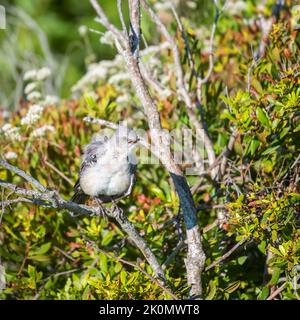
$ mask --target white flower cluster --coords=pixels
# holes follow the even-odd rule
[[[51,75],[51,71],[48,67],[44,67],[40,69],[35,69],[25,72],[23,79],[26,81],[31,80],[37,80],[42,81],[49,77]]]
[[[80,35],[81,36],[85,36],[87,34],[88,30],[87,26],[83,25],[81,25],[78,29],[78,31]]]
[[[42,84],[46,79],[50,77],[51,73],[50,69],[46,67],[42,67],[44,68],[30,70],[25,73],[23,77],[24,81],[29,81],[29,82],[25,87],[24,92],[27,98],[27,100],[38,103],[42,105],[49,105],[58,103],[59,99],[58,97],[50,95],[46,95],[45,99],[42,93]]]
[[[112,84],[117,84],[124,81],[130,80],[130,77],[128,73],[120,73],[112,75],[109,79],[109,83]]]
[[[241,12],[247,9],[247,3],[244,1],[229,0],[228,2],[227,0],[226,7],[225,5],[227,11],[230,12],[231,15],[236,15],[241,14]]]
[[[20,132],[19,134],[20,129],[11,125],[12,124],[4,124],[0,130],[0,132],[4,134],[5,137],[11,140],[20,141],[21,139]]]
[[[87,73],[72,87],[72,92],[86,92],[89,88],[100,80],[108,80],[108,83],[113,84],[119,88],[117,89],[122,89],[121,84],[123,84],[125,80],[130,80],[130,77],[125,66],[122,55],[117,54],[113,60],[104,60],[97,63],[89,64]],[[168,82],[172,74],[170,72],[166,72],[163,68],[164,68],[160,61],[155,55],[160,53],[163,50],[169,47],[169,43],[165,42],[161,44],[156,46],[150,46],[140,51],[141,60],[146,64],[147,64],[147,68],[153,75],[166,83]],[[171,93],[167,89],[166,96],[167,96]],[[119,99],[124,101],[125,97]],[[110,33],[105,33],[108,35]]]
[[[156,10],[157,11],[164,11],[170,9],[171,9],[171,1],[165,1],[161,2],[156,2],[154,6],[154,7]]]
[[[129,95],[125,93],[126,94],[119,95],[116,99],[116,103],[119,104],[128,104],[131,99],[130,95]]]
[[[26,115],[26,116],[21,119],[21,124],[24,125],[30,125],[34,123],[38,120],[40,119],[41,114],[43,110],[43,108],[42,106],[38,104],[35,104],[31,106],[30,107]]]
[[[95,84],[97,81],[106,79],[112,68],[116,68],[118,65],[115,60],[104,60],[98,63],[91,64],[88,66],[88,70],[86,74],[72,87],[72,92],[79,91],[85,92],[84,91],[91,85]]]
[[[15,152],[11,151],[8,152],[7,152],[4,154],[4,158],[8,160],[12,160],[17,158],[17,154]]]
[[[59,98],[57,96],[51,95],[46,95],[45,99],[41,102],[42,104],[46,106],[49,105],[54,105],[58,103],[59,102]]]
[[[32,136],[35,137],[41,137],[45,135],[47,131],[50,132],[55,132],[55,128],[51,125],[45,125],[41,127],[36,129],[32,132]]]
[[[103,44],[109,45],[112,46],[114,45],[114,39],[113,35],[111,31],[107,31],[102,35],[104,36],[100,37],[100,43]]]
[[[40,99],[41,99],[42,96],[40,92],[36,91],[34,91],[32,92],[27,95],[27,99],[30,101],[36,101]]]
[[[28,84],[27,84],[24,90],[24,93],[27,95],[33,91],[33,90],[37,88],[37,84],[36,82],[32,82]]]

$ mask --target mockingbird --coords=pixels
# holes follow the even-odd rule
[[[78,203],[84,203],[90,197],[94,199],[101,205],[101,203],[113,202],[127,196],[131,193],[135,179],[136,163],[133,150],[139,139],[134,131],[124,126],[120,126],[109,140],[105,135],[92,142],[85,147],[78,179],[74,187],[75,193],[71,200]]]

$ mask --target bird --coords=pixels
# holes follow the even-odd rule
[[[84,149],[79,173],[79,177],[74,187],[74,194],[70,201],[77,203],[85,203],[90,198],[94,199],[101,206],[102,203],[114,202],[130,195],[135,182],[136,166],[136,160],[134,150],[138,143],[139,139],[135,131],[125,126],[119,126],[110,139],[106,136],[101,136],[96,139],[91,141]]]

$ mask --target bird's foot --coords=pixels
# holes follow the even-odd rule
[[[50,192],[52,200],[52,205],[53,203],[54,208],[59,208],[61,200],[60,196],[57,190],[51,190]]]
[[[98,199],[96,198],[94,199],[97,205],[97,215],[101,216],[102,217],[107,219],[107,215],[105,210],[106,210],[103,206],[101,201]]]
[[[123,213],[122,207],[121,209],[114,200],[113,202],[112,200],[112,204],[111,211],[112,213],[115,218],[120,218]]]

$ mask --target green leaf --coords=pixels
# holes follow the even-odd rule
[[[242,256],[237,259],[239,265],[243,265],[247,259],[249,257],[245,256]]]
[[[272,230],[271,235],[272,241],[275,242],[277,238],[278,237],[277,232],[276,230]]]
[[[229,286],[224,290],[228,293],[232,293],[239,288],[240,284],[240,281],[236,281],[234,282]]]
[[[91,109],[95,109],[96,105],[96,103],[93,98],[93,97],[89,95],[86,92],[84,95],[84,99],[86,103]]]
[[[118,273],[122,270],[122,264],[118,262],[117,262],[114,269],[115,272]]]
[[[269,289],[268,287],[264,287],[260,293],[257,298],[259,300],[266,300],[266,299],[269,295]]]
[[[279,256],[282,256],[282,254],[278,249],[274,247],[270,247],[270,251],[274,253]]]
[[[256,80],[258,79],[253,78],[251,82],[252,86],[258,91],[258,93],[262,94],[263,93],[263,89],[261,85],[260,81]]]
[[[42,255],[49,251],[49,250],[51,247],[51,242],[48,242],[44,244],[40,246],[40,247],[29,252],[29,257],[35,256],[38,255]]]
[[[236,120],[232,114],[230,113],[228,109],[225,109],[222,113],[220,117],[222,119],[226,119],[230,120],[234,122],[236,122]]]
[[[213,280],[210,280],[209,285],[209,292],[206,298],[206,300],[212,300],[214,297],[216,293],[217,289],[216,285]]]
[[[120,276],[121,283],[124,285],[126,285],[127,277],[127,272],[125,271],[121,271]]]
[[[264,254],[266,254],[266,241],[262,240],[264,241],[260,241],[262,242],[258,245],[258,249]]]
[[[28,259],[37,261],[42,262],[46,262],[51,260],[50,256],[44,255],[32,255],[34,256],[30,256]]]
[[[262,153],[262,155],[266,155],[274,153],[280,146],[278,145],[276,146],[274,146],[267,149]]]
[[[260,142],[258,140],[254,139],[253,139],[250,144],[249,151],[250,149],[250,154],[253,156],[255,153],[257,149],[260,145]]]
[[[34,279],[35,277],[35,267],[31,265],[28,265],[27,272],[28,270],[28,275],[32,278]]]
[[[266,112],[266,111],[259,107],[257,107],[256,110],[256,115],[258,119],[263,125],[268,127],[269,129],[270,127],[270,121],[267,113]]]
[[[275,268],[273,272],[272,277],[269,282],[268,285],[269,286],[271,286],[276,285],[279,279],[281,273],[281,269],[279,268]]]
[[[155,185],[151,185],[150,188],[151,192],[153,192],[154,193],[156,197],[160,198],[161,200],[165,200],[165,195],[163,191],[158,187]]]
[[[109,245],[113,239],[113,233],[110,231],[108,231],[103,238],[101,242],[102,245],[105,246]]]
[[[106,273],[108,269],[107,266],[107,256],[101,252],[99,255],[100,257],[100,267],[102,271]]]

